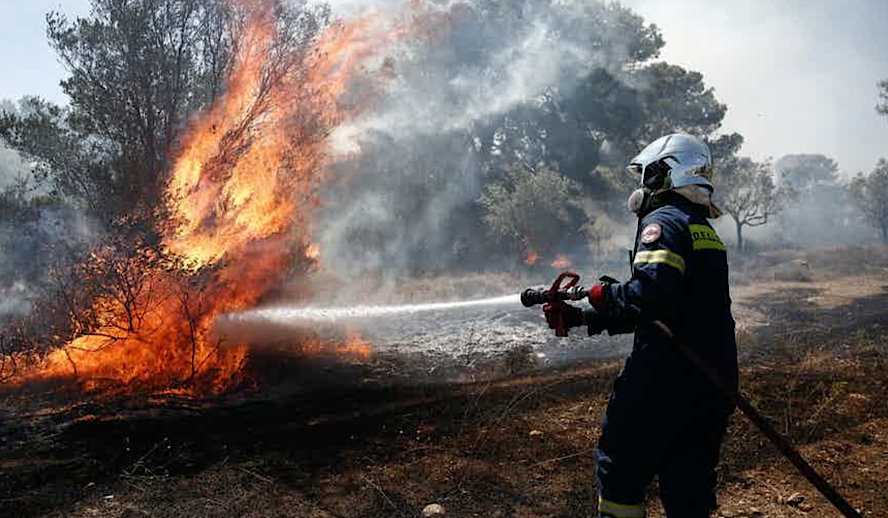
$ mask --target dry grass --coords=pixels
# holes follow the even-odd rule
[[[27,413],[40,402],[6,399],[0,412],[0,516],[141,517],[416,517],[428,503],[441,503],[451,517],[589,517],[595,505],[593,449],[613,378],[621,362],[589,363],[552,371],[528,371],[528,352],[517,344],[513,354],[503,357],[504,369],[522,376],[460,385],[327,385],[298,393],[206,406],[165,407],[121,403],[80,411]],[[848,261],[840,250],[815,251],[811,261],[812,281],[759,281],[736,290],[740,347],[746,361],[742,374],[743,391],[867,517],[887,517],[888,431],[888,306],[877,252],[859,251],[862,275],[840,277],[819,261]],[[730,429],[720,470],[720,513],[725,516],[811,517],[838,516],[751,425],[738,414]],[[663,517],[654,487],[651,494],[651,517]],[[326,377],[354,377],[358,370],[333,370]],[[804,499],[790,506],[787,499],[798,492]],[[468,289],[454,282],[453,294]]]

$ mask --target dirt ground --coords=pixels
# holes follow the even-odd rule
[[[392,517],[416,517],[428,504],[439,503],[450,517],[591,517],[596,497],[592,454],[611,384],[622,363],[617,357],[585,358],[554,364],[539,361],[539,352],[515,344],[515,349],[474,367],[477,381],[445,382],[433,375],[434,364],[386,353],[365,362],[322,359],[283,362],[272,355],[257,362],[257,368],[276,366],[281,382],[207,401],[156,395],[92,401],[62,389],[8,392],[0,403],[0,517]],[[738,263],[734,270],[735,315],[739,324],[743,392],[866,517],[888,516],[888,341],[888,255],[882,247],[833,248],[765,253]],[[840,517],[741,414],[733,418],[719,471],[719,517]],[[654,484],[649,497],[650,517],[663,516]]]

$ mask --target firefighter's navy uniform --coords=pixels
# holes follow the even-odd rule
[[[668,193],[662,206],[642,218],[635,247],[632,278],[624,283],[614,283],[604,287],[605,310],[598,312],[610,334],[635,331],[634,348],[614,385],[602,427],[602,435],[596,451],[601,517],[629,518],[644,517],[644,494],[654,475],[658,475],[661,498],[669,517],[689,518],[708,517],[715,506],[714,488],[720,447],[732,409],[731,403],[655,328],[646,323],[658,319],[672,329],[676,337],[703,358],[730,387],[736,387],[738,378],[734,326],[730,305],[726,248],[707,220],[708,208],[691,202],[673,193]]]

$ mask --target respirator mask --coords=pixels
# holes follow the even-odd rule
[[[651,194],[643,188],[639,188],[631,193],[627,201],[627,207],[629,211],[634,213],[640,217],[645,207],[648,203]]]
[[[652,197],[659,192],[667,190],[671,187],[671,182],[669,176],[672,166],[668,161],[671,158],[667,157],[650,164],[644,169],[640,164],[632,163],[627,168],[628,172],[635,178],[641,178],[642,187],[635,190],[629,197],[627,201],[627,206],[630,211],[641,217],[647,210],[650,205]]]

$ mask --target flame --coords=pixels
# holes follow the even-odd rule
[[[372,349],[370,345],[364,341],[358,333],[353,331],[349,331],[347,340],[336,348],[338,353],[353,357],[360,359],[366,360],[370,358],[372,353]]]
[[[567,256],[563,254],[558,254],[551,264],[551,267],[558,269],[564,269],[572,267],[573,263]]]
[[[108,298],[95,301],[92,310],[104,324],[50,354],[34,371],[25,374],[22,381],[73,376],[84,381],[86,389],[97,389],[106,384],[146,387],[155,390],[177,390],[186,385],[195,391],[219,392],[237,383],[249,355],[246,345],[214,343],[209,330],[216,315],[249,307],[276,285],[293,259],[317,260],[320,248],[312,242],[309,215],[319,202],[316,195],[331,159],[325,148],[328,130],[366,107],[366,99],[351,99],[347,107],[339,103],[353,74],[387,36],[377,29],[378,14],[330,25],[307,53],[293,57],[296,66],[278,69],[279,57],[272,49],[278,43],[274,0],[237,3],[248,14],[223,97],[193,121],[181,141],[169,178],[166,192],[170,217],[161,227],[164,249],[185,260],[184,273],[168,269],[151,270],[150,288],[129,302]],[[213,280],[196,289],[183,280],[207,267],[216,268]],[[348,354],[369,355],[369,347],[354,336],[341,349]],[[137,327],[121,320],[135,307],[140,313]]]
[[[411,0],[403,6],[406,22],[391,22],[383,12],[370,13],[328,26],[310,48],[290,49],[293,66],[281,66],[281,46],[275,16],[278,0],[232,0],[234,8],[244,11],[244,22],[223,96],[191,122],[174,154],[165,195],[168,217],[159,224],[165,251],[184,260],[184,264],[156,266],[144,272],[147,287],[131,297],[105,297],[95,300],[90,311],[100,323],[48,355],[41,364],[23,375],[21,381],[71,377],[82,380],[85,388],[100,390],[112,385],[164,391],[218,393],[238,384],[249,358],[246,344],[226,344],[213,339],[210,331],[215,316],[253,306],[276,285],[294,261],[318,261],[321,248],[312,240],[310,214],[321,203],[317,196],[332,161],[327,140],[333,128],[371,108],[374,95],[395,74],[392,60],[382,60],[374,84],[365,64],[391,43],[408,38],[428,44],[448,35],[449,26],[472,15],[466,6],[445,11],[422,0]],[[369,358],[372,349],[354,332],[332,350],[347,357]],[[349,91],[354,77],[360,73],[363,79],[361,92]]]
[[[530,247],[526,250],[524,264],[528,266],[533,266],[538,262],[539,258],[538,254],[534,248]]]
[[[362,339],[358,333],[352,330],[348,330],[344,339],[340,342],[333,341],[311,340],[305,342],[300,346],[300,350],[304,355],[321,357],[332,355],[348,358],[360,361],[366,361],[372,357],[372,347]]]
[[[299,126],[300,121],[319,120],[325,128],[340,124],[348,112],[339,108],[337,103],[355,66],[369,54],[370,48],[356,41],[369,29],[373,17],[331,27],[321,38],[305,70],[284,74],[269,88],[266,70],[274,37],[273,3],[266,0],[248,24],[243,51],[229,80],[226,97],[195,123],[182,143],[183,151],[173,167],[168,193],[176,201],[171,214],[179,223],[167,240],[168,249],[192,260],[196,266],[216,263],[227,256],[237,255],[248,246],[293,229],[304,235],[308,229],[307,215],[317,203],[315,193],[324,177],[329,158],[324,149],[326,134]]]
[[[306,257],[311,260],[316,261],[320,259],[320,245],[314,243],[309,245],[305,253]]]

